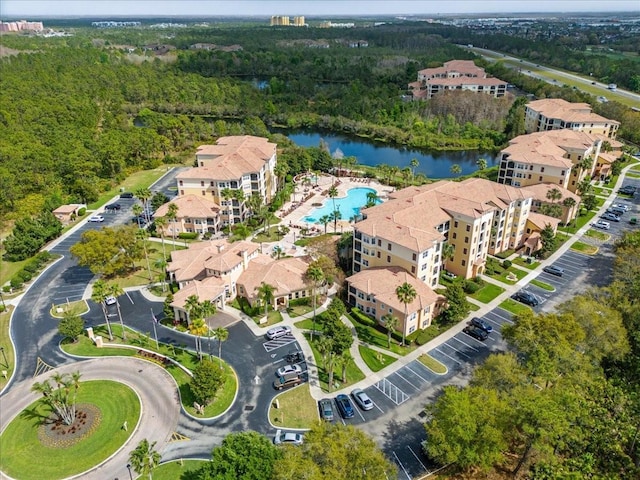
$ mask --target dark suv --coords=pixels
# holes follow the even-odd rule
[[[511,298],[527,305],[535,307],[535,306],[539,305],[539,300],[532,294],[528,292],[524,291],[520,291],[515,293]]]
[[[286,355],[285,360],[289,363],[294,364],[303,362],[305,360],[303,352],[299,351],[291,351]]]
[[[488,337],[488,333],[484,330],[481,328],[474,325],[471,325],[464,328],[463,332],[480,341],[485,341]]]
[[[123,199],[132,199],[134,196],[132,192],[124,192],[120,194],[120,198]]]
[[[470,323],[470,325],[477,327],[483,330],[488,333],[490,333],[493,331],[493,327],[482,319],[477,317],[473,317]]]
[[[341,416],[346,419],[347,418],[352,418],[355,414],[353,405],[350,400],[348,396],[344,394],[339,394],[335,399],[337,407],[340,412]]]

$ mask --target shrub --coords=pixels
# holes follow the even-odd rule
[[[196,232],[180,232],[178,236],[179,239],[188,240],[194,240],[198,238],[199,234]]]
[[[86,213],[86,208],[83,207],[79,209],[77,215],[79,217],[83,217]]]
[[[376,321],[362,312],[357,308],[353,307],[351,311],[352,316],[354,320],[358,322],[371,327],[375,327],[376,325]]]
[[[2,287],[2,291],[5,293],[9,293],[11,290],[12,286],[10,285],[5,285]]]
[[[33,275],[24,269],[17,272],[16,276],[22,279],[23,282],[27,282],[31,280],[33,277]]]
[[[467,294],[471,294],[475,293],[480,289],[480,285],[474,282],[469,280],[465,280],[463,284],[463,288],[465,293]]]
[[[479,276],[477,276],[472,279],[473,282],[482,287],[483,286],[485,285],[485,281]]]
[[[38,270],[41,264],[37,260],[35,260],[30,261],[24,265],[23,270],[31,274],[31,275],[35,274]]]
[[[23,281],[18,275],[15,275],[12,279],[11,277],[10,284],[11,288],[16,289],[18,289],[22,287],[24,282]]]
[[[419,331],[415,339],[415,343],[420,346],[425,344],[437,336],[438,332],[438,329],[434,327],[429,327]]]
[[[35,258],[39,260],[40,262],[44,263],[50,261],[53,257],[53,253],[52,255],[49,251],[43,250],[37,254]]]
[[[511,267],[512,266],[512,262],[509,260],[504,260],[502,263],[503,268],[507,269]]]
[[[6,306],[2,304],[0,304],[0,313],[4,312],[6,310]]]

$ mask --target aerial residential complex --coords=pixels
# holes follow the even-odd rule
[[[615,139],[620,125],[618,121],[607,119],[592,112],[591,106],[586,103],[573,103],[560,99],[543,99],[530,102],[525,106],[525,131],[529,133],[552,130],[567,129],[579,131],[608,138]]]
[[[481,93],[489,94],[495,97],[503,97],[506,93],[508,83],[494,77],[488,77],[484,69],[476,66],[472,60],[453,60],[445,63],[442,67],[423,69],[418,72],[418,80],[408,85],[414,99],[428,99],[438,93],[445,91],[458,91],[463,90]]]
[[[201,145],[196,152],[197,166],[177,175],[177,186],[179,195],[194,195],[209,199],[220,206],[221,226],[232,225],[245,220],[249,212],[245,201],[253,195],[258,195],[265,204],[270,203],[277,190],[277,181],[274,171],[277,159],[276,152],[276,145],[265,138],[248,136],[221,137],[215,145]]]

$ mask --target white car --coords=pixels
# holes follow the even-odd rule
[[[292,374],[301,374],[302,372],[302,368],[298,365],[286,365],[278,369],[276,375],[279,377],[284,377],[285,375]]]
[[[278,326],[270,329],[266,332],[266,335],[269,340],[272,340],[286,335],[291,333],[291,328],[288,326]]]
[[[609,208],[615,208],[623,210],[626,212],[627,212],[630,210],[630,206],[626,204],[614,204]]]
[[[117,303],[117,299],[113,296],[109,296],[105,298],[105,304],[108,305],[112,305]]]
[[[361,389],[356,389],[351,392],[354,399],[359,406],[365,411],[373,409],[374,405],[372,401],[365,392]]]
[[[303,435],[299,433],[291,432],[284,432],[281,430],[277,430],[276,434],[273,441],[277,445],[283,444],[300,445],[303,443]]]
[[[104,217],[100,215],[97,215],[90,217],[87,222],[98,223],[104,222]]]
[[[596,228],[607,230],[611,229],[610,228],[610,223],[602,220],[598,220],[597,222],[592,225]]]

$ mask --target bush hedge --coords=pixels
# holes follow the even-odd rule
[[[182,232],[178,234],[178,238],[180,239],[187,240],[194,240],[198,238],[199,234],[200,233],[194,232]]]
[[[503,268],[507,269],[511,267],[512,266],[512,262],[509,260],[504,260],[502,263]]]

